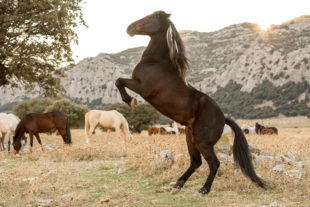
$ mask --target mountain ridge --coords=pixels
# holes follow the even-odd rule
[[[298,83],[304,81],[310,83],[310,15],[304,15],[277,25],[272,25],[266,30],[262,30],[259,25],[251,23],[244,23],[231,25],[214,32],[180,31],[181,37],[185,43],[192,66],[187,79],[192,85],[203,92],[213,94],[220,88],[226,87],[231,80],[242,86],[240,90],[249,93],[255,88],[267,81],[271,82],[275,87],[279,87],[290,82]],[[62,84],[67,91],[64,95],[74,100],[79,103],[85,103],[89,105],[100,105],[121,102],[120,95],[114,84],[116,79],[120,77],[130,77],[132,70],[138,62],[145,47],[138,47],[136,48],[130,48],[121,52],[112,54],[101,53],[94,57],[85,58],[71,68],[67,69],[66,73],[66,77],[61,80]],[[40,91],[37,87],[32,93],[26,94],[24,90],[4,88],[0,91],[0,104],[3,105],[12,102],[17,102],[26,99],[36,97],[40,95]],[[305,92],[306,99],[310,93]]]

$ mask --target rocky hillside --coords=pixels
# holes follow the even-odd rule
[[[296,83],[305,81],[310,85],[310,16],[302,16],[279,25],[273,25],[267,30],[262,30],[258,25],[250,23],[237,24],[226,27],[218,31],[205,33],[193,31],[180,31],[185,42],[192,65],[192,69],[187,80],[196,87],[204,92],[211,94],[215,93],[219,87],[226,87],[229,82],[232,81],[241,86],[240,91],[250,93],[254,88],[258,87],[265,81],[271,82],[276,87],[292,82]],[[66,95],[77,102],[86,103],[93,106],[117,102],[121,100],[119,94],[114,84],[117,77],[129,77],[133,68],[139,60],[144,48],[140,47],[126,50],[116,54],[100,54],[93,58],[86,58],[72,68],[68,69],[66,78],[61,81],[67,91]],[[2,88],[0,92],[0,103],[1,105],[40,95],[38,91],[26,95],[23,90],[14,90],[6,88]],[[308,99],[309,95],[307,90],[304,99]]]

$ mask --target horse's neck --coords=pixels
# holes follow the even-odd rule
[[[143,53],[142,58],[142,59],[153,60],[157,60],[170,59],[169,55],[169,51],[166,39],[166,35],[165,33],[162,33],[158,34],[151,36],[151,39],[147,47]]]
[[[25,132],[25,129],[23,123],[19,122],[21,123],[17,126],[15,133],[17,137],[21,137]]]

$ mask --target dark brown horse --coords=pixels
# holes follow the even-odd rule
[[[247,141],[239,126],[233,120],[224,117],[223,113],[215,101],[205,94],[195,89],[186,82],[186,77],[189,66],[189,62],[186,56],[185,48],[179,34],[174,25],[169,19],[170,15],[162,11],[158,11],[139,20],[128,26],[127,32],[130,36],[139,35],[147,35],[151,38],[149,43],[143,54],[141,59],[133,71],[131,79],[120,78],[116,81],[116,85],[120,92],[123,101],[131,106],[135,106],[136,100],[127,94],[125,87],[137,93],[164,115],[177,122],[186,126],[186,139],[191,162],[189,167],[183,175],[179,178],[174,186],[174,192],[180,190],[191,175],[202,163],[201,154],[209,165],[210,172],[205,183],[199,192],[205,194],[209,192],[214,179],[218,170],[220,163],[214,151],[214,146],[221,136],[225,124],[229,125],[235,133],[235,138],[233,148],[234,158],[241,168],[243,173],[260,186],[264,188],[264,183],[256,174],[252,164],[252,160]]]
[[[59,133],[62,137],[65,144],[72,144],[70,130],[67,116],[60,112],[50,112],[42,114],[36,114],[34,113],[26,115],[19,123],[16,128],[14,137],[13,138],[13,145],[16,153],[18,153],[21,148],[21,140],[24,133],[28,133],[30,138],[31,152],[33,145],[33,135],[35,136],[43,151],[43,148],[39,133],[49,132],[54,129],[57,129]]]

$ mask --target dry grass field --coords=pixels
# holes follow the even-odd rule
[[[206,162],[195,172],[178,194],[172,195],[170,183],[175,181],[185,171],[189,164],[189,159],[184,135],[160,135],[149,137],[146,132],[139,134],[134,134],[132,140],[117,139],[112,132],[109,138],[105,140],[105,133],[97,129],[96,134],[91,137],[91,144],[85,144],[84,130],[72,130],[73,146],[64,146],[61,137],[55,134],[50,135],[42,134],[42,141],[46,147],[46,151],[42,153],[35,139],[34,151],[30,153],[26,150],[22,152],[20,157],[0,151],[0,206],[157,206],[234,206],[238,207],[243,206],[310,206],[310,119],[301,117],[297,118],[289,118],[262,120],[256,120],[265,125],[272,125],[278,127],[280,135],[247,135],[248,142],[275,157],[275,161],[254,161],[256,171],[268,184],[269,188],[265,190],[261,189],[252,183],[231,163],[221,165],[210,193],[205,196],[200,196],[196,192],[205,182],[208,172],[208,168]],[[291,152],[295,156],[297,161],[301,161],[308,166],[303,169],[291,164],[284,164],[284,171],[280,172],[271,170],[277,163],[281,163],[280,155]],[[161,150],[172,150],[175,158],[175,163],[163,163],[160,158]],[[290,177],[285,173],[290,170],[299,170],[302,174],[301,178],[295,177]],[[254,125],[255,121],[239,120],[238,124]]]

